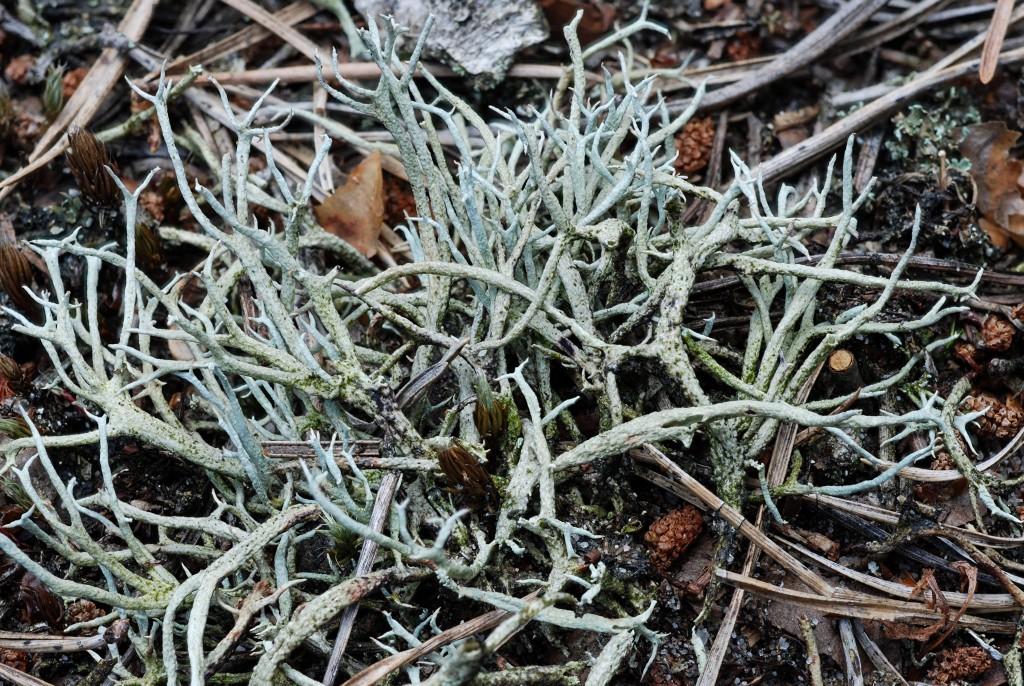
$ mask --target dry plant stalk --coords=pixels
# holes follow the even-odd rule
[[[394,52],[400,28],[390,20],[361,34],[381,77],[374,89],[348,82],[335,62],[336,88],[319,79],[332,98],[385,126],[408,173],[419,215],[402,228],[415,260],[358,280],[309,271],[298,257],[302,248],[321,247],[347,261],[354,252],[310,220],[309,204],[316,174],[332,143],[325,137],[304,179],[292,186],[278,167],[268,137],[290,123],[261,119],[262,98],[240,115],[220,93],[238,144],[220,164],[217,191],[192,184],[182,160],[181,145],[203,146],[178,132],[168,106],[172,83],[162,77],[155,93],[135,91],[154,108],[182,198],[204,234],[162,233],[207,248],[210,256],[195,274],[206,295],[196,307],[181,299],[189,274],[158,284],[137,267],[137,204],[148,178],[132,194],[115,177],[125,204],[126,248],[85,246],[75,236],[33,244],[51,274],[50,297],[36,321],[20,315],[17,330],[41,340],[64,387],[94,412],[95,430],[68,436],[33,436],[5,444],[9,472],[36,506],[18,523],[80,571],[67,579],[53,574],[0,535],[0,549],[62,596],[110,605],[131,621],[128,633],[146,675],[114,667],[121,684],[203,682],[223,651],[208,652],[208,643],[229,640],[227,610],[263,583],[276,600],[244,617],[261,647],[249,682],[267,686],[284,676],[308,682],[288,661],[303,643],[322,641],[333,617],[384,586],[394,591],[433,575],[447,593],[510,613],[488,636],[404,666],[410,678],[463,684],[527,622],[545,622],[554,632],[585,631],[609,636],[587,683],[608,683],[640,637],[655,648],[661,637],[645,626],[654,606],[630,617],[601,605],[605,564],[582,565],[573,541],[595,535],[588,521],[555,506],[579,467],[651,442],[688,446],[698,431],[707,438],[719,498],[734,509],[745,502],[744,467],[771,444],[781,424],[825,428],[876,464],[851,431],[891,427],[897,439],[918,431],[951,436],[967,427],[954,399],[927,398],[918,410],[899,416],[832,411],[850,398],[797,402],[798,390],[832,351],[853,336],[883,336],[902,348],[904,335],[963,310],[945,301],[972,296],[974,287],[903,278],[914,244],[887,278],[866,275],[837,265],[867,192],[855,197],[849,150],[843,164],[841,210],[825,215],[832,174],[801,199],[784,187],[774,205],[738,157],[732,160],[736,181],[724,193],[691,184],[674,172],[672,140],[698,107],[671,118],[648,78],[633,84],[625,62],[622,93],[608,82],[588,92],[584,59],[640,30],[660,28],[641,18],[584,51],[568,26],[571,60],[549,106],[526,120],[507,111],[494,126],[429,74],[422,74],[438,96],[428,101],[413,81],[423,38],[405,63]],[[376,482],[357,465],[353,439],[378,427],[387,429],[374,467],[415,471],[429,484],[436,445],[478,446],[497,425],[506,426],[508,471],[491,526],[448,505],[440,521],[423,488],[407,486],[382,532],[368,525]],[[110,465],[112,439],[135,438],[205,470],[215,504],[201,516],[164,516],[136,506],[116,492]],[[753,303],[748,340],[738,355],[683,323],[690,290],[705,271],[725,269],[739,273]],[[394,377],[423,378],[440,352],[454,349],[469,340],[450,366],[461,402],[437,436],[397,399]],[[332,558],[327,569],[301,568],[297,546],[333,532],[373,541],[383,549],[375,571],[358,577]],[[544,427],[554,422],[583,437],[551,379],[555,364],[563,365],[600,409],[600,433],[565,451],[547,439]],[[105,488],[80,496],[57,475],[50,450],[94,445]],[[104,341],[99,324],[101,266],[123,273],[125,304],[115,342]],[[878,296],[829,321],[818,314],[818,293],[827,284],[853,284]],[[392,355],[365,347],[351,331],[366,310],[388,323],[406,342]],[[940,295],[934,307],[917,319],[891,322],[879,318],[897,287]],[[878,478],[850,486],[811,486],[790,480],[774,493],[842,495],[875,488],[925,452],[879,468]],[[442,629],[395,604],[389,635],[412,649]],[[501,578],[511,556],[540,575],[541,598],[523,599],[498,591],[520,580]],[[262,446],[269,441],[307,442],[300,469],[274,469]],[[657,378],[686,400],[672,410],[621,382],[628,364],[640,389]],[[865,399],[900,385],[938,340],[914,352],[899,373],[858,390]],[[85,263],[85,292],[72,297],[62,280],[58,260],[74,254]],[[796,264],[808,234],[831,229],[831,244],[815,266]],[[188,416],[178,417],[162,390],[171,383],[197,398]],[[242,318],[228,308],[244,274],[257,312]],[[701,199],[713,208],[704,224],[683,225],[686,203]],[[268,183],[260,186],[249,174],[251,154],[265,156]],[[282,227],[252,221],[255,205],[281,214]],[[496,389],[483,413],[470,402],[481,383]],[[139,541],[132,524],[156,526],[158,542]],[[187,577],[177,560],[203,560],[203,569]],[[458,164],[452,167],[438,133],[450,135]],[[85,518],[102,523],[104,543],[91,534]],[[524,665],[523,676],[552,673],[545,665]],[[984,500],[992,484],[980,477],[971,482]],[[423,284],[417,291],[395,288],[413,275]],[[36,453],[27,465],[14,466],[22,450]],[[768,313],[782,301],[787,311],[777,322]],[[581,663],[558,666],[563,676],[578,673]],[[729,558],[732,536],[726,535],[720,556]],[[411,369],[395,367],[413,349]],[[171,357],[170,344],[190,354]]]

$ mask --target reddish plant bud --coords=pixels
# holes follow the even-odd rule
[[[24,288],[32,284],[32,274],[30,264],[26,256],[13,244],[4,240],[0,244],[0,288],[7,293],[12,304],[26,314],[36,312],[37,304],[28,294]]]
[[[89,130],[76,129],[68,133],[69,145],[66,155],[67,163],[81,192],[83,200],[88,207],[95,211],[111,211],[120,208],[123,199],[120,189],[107,171],[107,166],[115,173],[119,172],[116,165],[112,160],[108,150]]]
[[[506,424],[505,409],[495,400],[488,383],[480,378],[477,383],[477,397],[474,414],[475,424],[480,435],[485,439],[492,438],[500,435],[505,430]]]
[[[495,508],[499,500],[497,491],[490,475],[474,456],[459,441],[453,441],[448,448],[437,453],[439,464],[449,486],[449,491],[463,496],[474,509],[481,504],[488,510]]]

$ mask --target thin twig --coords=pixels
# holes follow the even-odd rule
[[[802,634],[806,645],[807,659],[807,665],[810,679],[812,686],[824,686],[821,669],[821,660],[814,632],[814,627],[811,621],[804,615],[800,615],[798,619]]]
[[[810,64],[843,38],[851,34],[869,19],[871,15],[886,4],[889,0],[863,0],[844,4],[830,17],[783,55],[750,74],[736,83],[705,95],[699,106],[700,111],[714,110],[733,103]],[[685,110],[685,102],[674,107]]]
[[[348,606],[343,613],[323,681],[324,686],[333,686],[337,681],[343,655],[347,646],[360,604],[356,602]],[[376,532],[381,532],[390,512],[394,495],[401,480],[401,473],[394,471],[388,471],[380,483],[371,515],[370,526]],[[354,573],[356,577],[364,576],[369,573],[373,566],[379,546],[374,540],[366,539],[363,543],[359,558]]]

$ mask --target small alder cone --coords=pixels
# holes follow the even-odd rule
[[[707,166],[711,158],[715,135],[715,127],[711,117],[706,117],[689,121],[680,132],[676,139],[676,148],[678,155],[675,165],[679,173],[687,175],[696,173]]]
[[[108,149],[89,131],[82,129],[75,129],[69,133],[69,147],[66,154],[67,163],[81,192],[83,200],[88,207],[94,211],[112,211],[121,207],[122,195],[117,185],[106,170],[108,166],[114,173],[118,173],[117,165],[112,161]]]
[[[645,535],[644,539],[651,551],[650,556],[652,564],[656,569],[663,571],[668,569],[700,535],[703,522],[702,513],[694,506],[689,504],[680,510],[674,510],[653,523]]]
[[[984,348],[996,352],[1004,352],[1010,348],[1012,344],[1016,330],[1010,322],[1000,317],[990,316],[984,320],[981,332],[981,337],[984,344]]]
[[[1024,413],[1015,398],[1005,403],[993,394],[987,393],[980,393],[966,398],[964,404],[965,411],[976,412],[988,409],[986,414],[975,420],[979,433],[988,438],[1003,441],[1013,438],[1024,426]]]
[[[32,274],[30,264],[27,258],[14,244],[4,240],[0,245],[0,288],[7,293],[13,305],[25,313],[34,313],[37,307],[35,302],[23,288],[32,284]]]

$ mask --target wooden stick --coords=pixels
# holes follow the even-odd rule
[[[739,512],[727,504],[652,445],[644,444],[642,448],[629,452],[630,456],[641,461],[658,466],[670,473],[672,478],[704,503],[708,508],[737,529],[740,533],[818,594],[827,598],[835,596],[842,589],[837,589],[765,535]]]
[[[812,624],[806,615],[800,615],[798,619],[802,634],[806,645],[807,659],[807,663],[810,679],[812,686],[824,686],[821,668],[821,661]]]
[[[697,682],[697,686],[713,686],[718,683],[720,670],[732,640],[733,632],[744,597],[744,590],[736,588],[708,655],[704,668]],[[772,488],[782,484],[789,469],[797,431],[796,425],[792,423],[784,423],[779,429],[765,477],[768,487]],[[798,392],[794,402],[798,405],[806,401],[824,366],[820,363]],[[760,546],[752,543],[748,548],[743,567],[743,575],[750,576],[757,563],[761,552]],[[758,509],[754,524],[758,531],[763,531],[765,522],[765,506],[763,503]]]
[[[220,0],[225,4],[251,19],[292,46],[311,61],[315,61],[317,57],[318,46],[292,27],[277,20],[275,16],[251,0]]]
[[[258,24],[252,24],[226,38],[216,42],[190,54],[179,57],[168,63],[165,69],[167,74],[176,74],[187,69],[192,64],[203,64],[257,44],[274,34]],[[271,15],[278,25],[292,26],[316,14],[317,8],[305,1],[292,3]],[[151,71],[143,80],[151,81],[159,77],[160,69]]]

